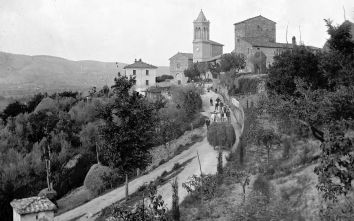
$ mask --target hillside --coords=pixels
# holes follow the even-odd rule
[[[93,86],[101,87],[106,84],[111,85],[115,76],[116,76],[119,71],[123,73],[123,67],[127,64],[118,62],[118,68],[116,62],[104,62],[84,60],[80,61],[73,61],[62,58],[44,55],[32,56],[23,55],[0,52],[0,94],[7,97],[12,96],[16,97],[45,91],[49,93],[62,90],[86,90]],[[163,74],[168,73],[168,67],[159,67],[158,74]]]

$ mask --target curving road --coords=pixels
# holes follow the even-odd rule
[[[130,193],[134,192],[142,185],[147,182],[154,180],[161,175],[163,171],[170,171],[177,162],[180,164],[189,161],[181,172],[177,175],[179,184],[179,199],[181,203],[187,195],[186,189],[182,188],[182,183],[188,180],[188,178],[195,174],[199,176],[200,172],[197,156],[197,150],[200,158],[202,172],[205,174],[215,174],[217,170],[217,158],[218,152],[209,145],[206,138],[206,129],[204,135],[204,139],[170,160],[149,173],[134,180],[129,183],[129,191]],[[94,199],[76,208],[59,215],[55,217],[55,221],[85,220],[94,221],[94,215],[103,209],[124,198],[125,196],[125,190],[123,186]],[[214,101],[218,97],[222,98],[221,96],[211,91],[202,95],[204,115],[209,116],[211,111],[213,111],[213,107],[210,106],[209,99],[212,97]],[[158,191],[162,196],[169,209],[172,203],[172,192],[170,183],[167,183],[158,188]],[[237,146],[241,129],[237,121],[243,121],[241,111],[238,109],[239,113],[235,113],[230,117],[235,128],[237,139],[236,143],[233,149]],[[227,153],[223,155],[225,159]],[[224,164],[227,162],[224,159]]]

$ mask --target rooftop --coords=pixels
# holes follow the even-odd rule
[[[194,22],[208,22],[208,21],[205,16],[202,10],[201,10],[197,18]]]
[[[193,59],[193,54],[192,53],[188,53],[178,52],[178,53],[171,57],[170,59],[174,58],[176,56],[180,55],[188,58],[189,59]]]
[[[269,19],[264,17],[265,16],[260,15],[258,16],[257,16],[241,21],[233,24],[235,25],[250,21],[257,18],[261,18],[265,19],[274,23],[277,23]]]
[[[278,48],[291,48],[293,47],[292,43],[283,43],[271,42],[259,39],[253,38],[241,38],[245,41],[249,43],[253,46],[258,47]]]
[[[216,45],[223,46],[223,44],[210,40],[196,40],[193,42],[207,42],[213,45]]]
[[[143,69],[157,69],[157,67],[150,64],[144,62],[140,59],[138,60],[134,60],[136,61],[132,64],[125,66],[124,69],[130,68]]]
[[[56,208],[55,204],[51,202],[48,198],[36,196],[32,197],[20,199],[15,199],[10,203],[13,208],[17,213],[22,215],[25,214],[38,213],[36,212],[52,211],[56,209]]]

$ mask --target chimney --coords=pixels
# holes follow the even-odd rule
[[[134,62],[137,62],[137,60],[136,58]]]
[[[292,43],[293,47],[297,45],[296,42],[296,37],[294,35],[292,38]]]
[[[140,57],[139,61],[141,62],[142,60]]]

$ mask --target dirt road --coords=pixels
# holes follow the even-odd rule
[[[170,171],[177,162],[181,164],[187,161],[190,161],[178,175],[177,174],[179,185],[179,197],[180,203],[187,195],[186,189],[182,188],[182,183],[188,180],[188,178],[195,174],[199,175],[200,171],[197,156],[197,150],[200,158],[202,172],[205,174],[215,174],[217,169],[217,156],[218,152],[207,142],[206,135],[204,133],[204,139],[170,160],[149,173],[134,180],[129,183],[129,191],[130,193],[134,192],[142,185],[147,182],[154,180],[165,171]],[[74,209],[55,217],[54,221],[85,220],[94,220],[94,215],[103,209],[120,200],[125,197],[125,190],[123,186],[94,199]],[[204,113],[207,117],[214,108],[210,106],[209,100],[211,96],[215,102],[216,97],[223,98],[212,91],[202,95]],[[170,183],[166,183],[166,184],[158,188],[158,191],[162,196],[169,209],[171,207],[172,195],[171,187]],[[237,136],[236,146],[238,142],[240,133],[240,125],[236,123],[235,116],[232,115],[232,122],[235,128]],[[224,159],[224,164],[227,162]]]

